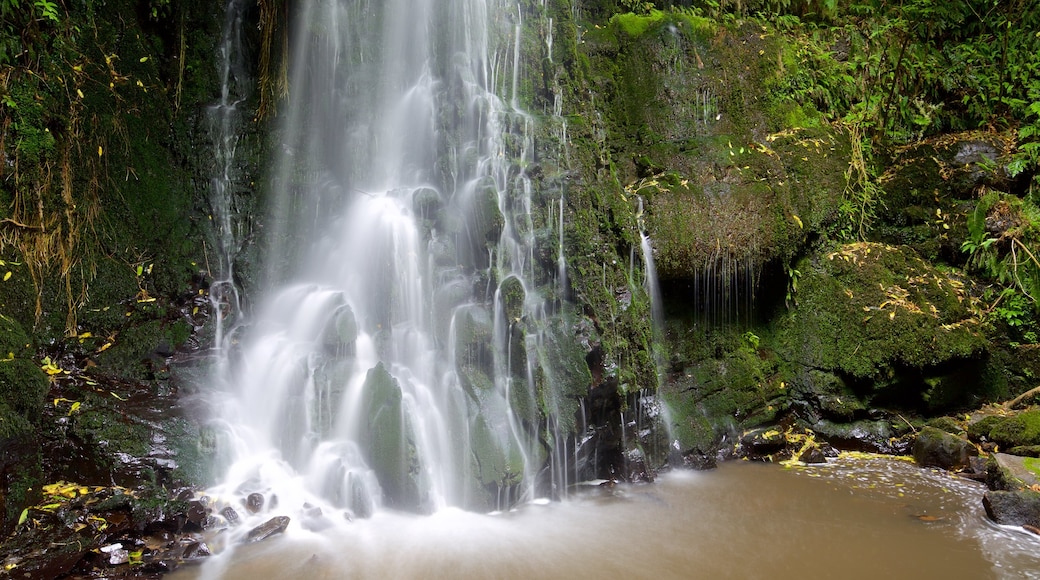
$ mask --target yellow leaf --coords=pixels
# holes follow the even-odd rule
[[[53,503],[51,504],[50,504],[39,506],[39,509],[47,511],[51,511],[61,506],[61,504],[59,503]]]
[[[80,99],[83,99],[84,97],[83,91],[77,88],[77,94]]]
[[[71,407],[67,415],[70,416],[80,408],[81,403],[79,402],[74,402]]]
[[[102,352],[106,350],[112,346],[112,342],[107,342],[101,346],[96,352],[98,353]]]
[[[147,61],[148,59],[148,57],[146,56],[141,58],[140,58],[139,62],[143,63]]]
[[[795,214],[791,214],[793,219],[798,227],[801,229],[804,227],[802,222],[799,217]]]
[[[28,514],[28,508],[26,508],[22,510],[22,511],[18,521],[18,525],[20,525],[26,521]]]
[[[114,392],[111,392],[110,390],[110,394],[114,397],[121,401],[126,401],[127,399],[128,398],[122,397]]]
[[[102,146],[99,145],[98,148],[98,155],[100,158],[103,154],[103,150]]]
[[[9,280],[12,276],[12,272],[10,271],[8,271],[4,274],[3,279],[5,281]]]

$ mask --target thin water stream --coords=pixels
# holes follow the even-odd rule
[[[825,578],[1040,578],[1040,539],[1024,532],[997,526],[987,521],[980,502],[983,486],[937,470],[922,469],[899,460],[843,458],[826,465],[786,469],[773,465],[733,462],[709,472],[674,472],[653,484],[612,488],[589,486],[566,502],[524,506],[506,514],[486,515],[449,509],[425,517],[388,512],[319,534],[291,528],[288,536],[238,550],[231,559],[214,559],[202,567],[179,570],[174,579],[338,578],[769,578],[774,580]]]

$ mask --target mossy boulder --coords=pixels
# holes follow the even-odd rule
[[[870,243],[851,243],[815,252],[796,264],[791,283],[793,307],[778,323],[778,339],[784,360],[799,366],[836,374],[867,404],[934,412],[969,404],[986,395],[988,386],[983,382],[987,341],[980,321],[970,312],[963,281],[928,264],[909,248]]]
[[[974,440],[980,440],[985,439],[995,443],[1003,449],[1028,446],[1040,445],[1040,409],[1036,409],[1009,416],[990,415],[970,425],[968,429],[969,436]]]
[[[725,438],[752,428],[772,423],[785,408],[789,394],[783,384],[775,378],[780,361],[773,350],[752,347],[739,333],[722,330],[697,337],[699,341],[678,343],[699,345],[690,352],[678,353],[662,387],[662,397],[670,410],[671,428],[684,458],[695,464],[702,464],[704,456],[713,457],[718,450],[718,445]],[[679,331],[670,327],[669,334]]]
[[[364,448],[366,452],[366,460],[378,478],[387,505],[397,509],[416,511],[424,509],[424,498],[421,493],[421,468],[413,430],[403,406],[403,396],[398,382],[381,363],[368,372],[364,383],[363,416],[366,420]]]
[[[978,450],[967,440],[933,427],[926,426],[917,433],[913,447],[913,456],[917,464],[925,467],[932,466],[949,470],[963,469],[969,466],[970,458],[978,455]]]

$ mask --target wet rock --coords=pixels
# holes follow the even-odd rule
[[[978,451],[969,441],[934,427],[923,427],[918,434],[913,445],[913,457],[918,464],[924,467],[938,467],[949,470],[961,470],[970,467],[970,457],[978,455]]]
[[[184,546],[180,558],[187,561],[196,560],[210,556],[211,552],[208,546],[203,542],[197,541],[193,541]]]
[[[245,504],[247,511],[252,514],[256,514],[262,510],[264,505],[264,497],[262,494],[254,492],[249,494],[246,499]]]
[[[811,464],[826,463],[826,455],[820,447],[816,445],[811,445],[800,454],[797,459],[803,463]]]
[[[220,513],[225,519],[229,525],[234,526],[240,523],[240,517],[236,510],[230,506],[226,506]]]
[[[711,454],[707,454],[695,449],[682,455],[682,463],[684,467],[699,470],[706,470],[715,469],[718,464],[716,457]]]
[[[245,542],[250,543],[260,542],[285,531],[291,519],[286,516],[276,516],[264,523],[252,529],[247,535]]]
[[[988,517],[998,524],[1009,525],[1040,527],[1040,493],[1030,490],[1023,490],[1019,491],[988,491],[983,498],[983,504]]]
[[[754,456],[764,456],[774,454],[784,450],[787,445],[787,441],[783,433],[776,429],[758,429],[745,434],[742,438],[740,444],[746,454]]]
[[[189,503],[186,513],[187,523],[199,530],[205,530],[209,513],[207,508],[200,501],[196,500]]]

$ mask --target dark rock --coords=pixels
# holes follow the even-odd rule
[[[201,502],[196,500],[189,503],[186,515],[187,519],[187,523],[200,530],[205,529],[207,520],[209,514],[208,510]]]
[[[180,556],[182,560],[195,560],[212,555],[208,547],[204,542],[193,541],[184,546]]]
[[[812,445],[801,453],[797,459],[801,462],[809,464],[824,463],[826,462],[826,456],[823,450],[819,447],[815,445]]]
[[[230,525],[234,526],[240,523],[240,517],[236,510],[230,506],[226,506],[220,513]]]
[[[983,504],[988,517],[998,524],[1009,525],[1040,527],[1040,493],[1029,490],[1019,491],[988,491],[983,498]]]
[[[262,510],[264,505],[264,497],[262,494],[254,492],[249,494],[246,499],[245,504],[247,511],[252,514],[256,514]]]
[[[970,467],[970,457],[978,455],[978,450],[968,441],[934,427],[924,427],[917,435],[913,445],[913,455],[916,462],[922,466],[938,467],[949,470],[961,470]]]
[[[286,516],[277,516],[250,530],[245,540],[248,543],[252,543],[262,541],[276,535],[284,532],[290,522],[290,518]]]
[[[777,453],[785,449],[787,444],[784,434],[775,429],[757,429],[748,433],[742,438],[740,444],[747,454],[763,456]]]
[[[717,466],[717,461],[714,455],[703,453],[698,450],[694,450],[682,455],[683,466],[689,468],[699,470],[704,470],[715,469]]]

